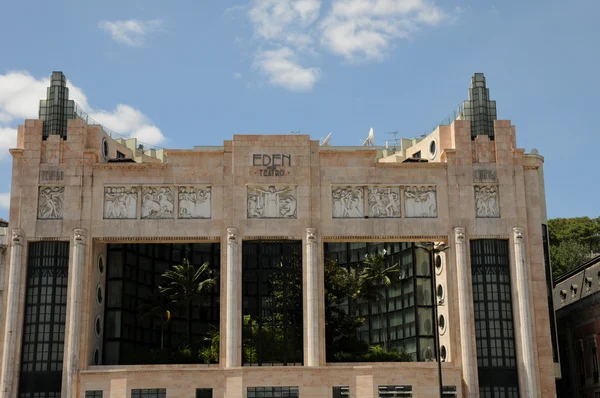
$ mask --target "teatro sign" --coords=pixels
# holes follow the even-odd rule
[[[284,176],[289,173],[282,167],[291,167],[291,154],[253,154],[252,159],[252,166],[264,167],[259,170],[259,176]]]

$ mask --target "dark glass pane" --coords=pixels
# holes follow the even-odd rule
[[[29,251],[25,297],[25,317],[23,327],[23,333],[20,376],[19,381],[19,395],[28,394],[45,398],[56,395],[60,396],[62,380],[62,369],[63,363],[67,297],[68,266],[69,260],[69,242],[30,242]]]
[[[300,241],[244,241],[242,261],[243,331],[243,364],[248,365],[301,365],[303,360],[302,264],[302,246]]]
[[[188,318],[191,314],[191,341],[196,353],[202,348],[209,347],[214,333],[219,330],[220,310],[219,283],[193,300],[190,311],[187,305],[180,304],[165,306],[165,302],[155,299],[164,272],[186,259],[196,267],[208,261],[210,269],[218,280],[220,268],[220,243],[178,244],[109,244],[107,248],[106,267],[107,278],[105,293],[106,308],[105,312],[103,365],[184,362],[201,362],[197,355],[172,357],[168,353],[179,353],[179,347],[188,344]],[[166,309],[170,310],[170,319],[165,322]],[[212,354],[210,362],[219,361]]]
[[[516,358],[509,259],[508,240],[483,240],[470,241],[471,253],[471,263],[476,343],[480,392],[481,396],[500,397],[504,398],[511,396],[508,389],[514,387],[518,392],[518,374],[516,366]]]

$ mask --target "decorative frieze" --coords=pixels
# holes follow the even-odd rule
[[[295,186],[288,186],[273,185],[269,186],[247,186],[247,214],[248,218],[297,218],[297,198]]]
[[[105,187],[104,198],[104,219],[137,219],[137,214],[138,191],[137,187]]]
[[[368,194],[369,217],[380,218],[396,218],[401,216],[400,190],[399,187],[368,187]]]
[[[144,187],[142,191],[142,198],[141,219],[172,219],[174,216],[174,199],[172,187]]]
[[[496,218],[500,217],[498,191],[498,187],[494,185],[477,185],[474,187],[476,218]]]
[[[43,220],[50,220],[63,219],[64,209],[64,195],[65,187],[56,187],[43,186],[39,187],[38,208],[38,219]]]
[[[438,216],[437,209],[436,186],[408,186],[404,188],[405,211],[405,216],[408,218],[435,218]]]
[[[363,218],[365,213],[364,204],[364,187],[356,187],[348,186],[346,187],[332,187],[332,210],[334,218]]]
[[[211,187],[205,187],[201,188],[200,187],[179,187],[178,202],[179,209],[178,218],[183,219],[211,219]]]

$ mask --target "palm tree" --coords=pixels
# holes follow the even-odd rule
[[[380,321],[380,326],[383,333],[383,339],[384,347],[387,351],[387,327],[384,326],[384,318],[381,306],[382,297],[384,299],[385,288],[391,285],[392,281],[391,277],[399,272],[399,266],[397,263],[390,266],[386,263],[386,252],[384,248],[380,253],[366,254],[362,271],[360,275],[362,280],[362,288],[364,292],[361,296],[368,298],[375,298],[377,305]]]
[[[159,291],[155,291],[149,298],[145,299],[139,307],[139,317],[141,321],[149,318],[158,322],[161,327],[161,337],[160,346],[161,350],[164,349],[164,329],[170,320],[171,316],[170,307],[172,303],[166,295]]]
[[[159,287],[159,291],[167,296],[175,303],[180,303],[187,308],[187,338],[190,345],[192,344],[192,311],[194,299],[203,293],[210,290],[216,283],[216,279],[209,267],[209,263],[206,262],[198,267],[190,263],[187,259],[183,259],[182,265],[173,265],[172,269],[168,270],[162,275],[163,279],[163,283]]]

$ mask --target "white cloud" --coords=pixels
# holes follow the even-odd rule
[[[383,59],[396,40],[409,38],[417,31],[426,26],[436,26],[449,16],[431,0],[332,0],[328,9],[323,11],[323,0],[253,0],[247,14],[254,27],[255,38],[259,43],[254,65],[274,64],[273,58],[278,60],[278,67],[267,69],[264,65],[259,68],[272,76],[271,82],[279,82],[274,76],[281,76],[284,70],[294,70],[303,72],[305,87],[311,87],[319,78],[318,68],[307,69],[300,67],[298,62],[309,56],[316,56],[318,46],[351,62],[361,61],[366,62],[379,61]],[[296,89],[303,85],[275,83],[291,89]],[[260,48],[272,48],[266,51]]]
[[[274,50],[260,51],[255,58],[254,66],[268,76],[270,83],[281,86],[293,91],[306,91],[312,89],[313,85],[319,80],[321,73],[320,68],[304,68],[297,63],[296,56],[292,50],[286,47]]]
[[[46,99],[46,89],[50,83],[48,78],[37,79],[25,71],[14,71],[0,76],[0,159],[7,154],[7,149],[16,146],[16,130],[10,126],[15,122],[20,122],[24,119],[38,119],[39,99]],[[148,144],[156,145],[164,141],[165,137],[157,126],[153,125],[149,118],[139,110],[125,104],[118,104],[115,110],[110,111],[94,110],[88,103],[87,97],[81,89],[68,82],[70,99],[72,99],[97,122],[114,131],[127,137],[135,137]]]
[[[233,78],[236,80],[240,79],[242,78],[242,74],[238,72],[236,72],[233,74]]]
[[[12,128],[0,127],[0,160],[8,156],[9,152],[8,149],[17,147],[17,130]]]
[[[8,193],[0,193],[0,209],[9,209],[10,205],[10,192]]]
[[[124,45],[132,47],[140,47],[144,46],[146,38],[149,34],[163,30],[163,21],[159,19],[149,20],[144,21],[142,20],[130,19],[132,20],[110,21],[100,21],[98,25],[99,28],[104,30],[110,34],[113,40]]]
[[[374,61],[381,60],[395,39],[408,38],[417,30],[426,25],[437,25],[448,16],[432,2],[425,0],[333,0],[332,8],[320,25],[321,29],[321,43],[333,53],[342,56],[349,61]]]
[[[249,16],[254,25],[256,35],[261,38],[269,40],[286,40],[289,35],[293,35],[294,31],[300,30],[304,30],[316,21],[319,15],[321,5],[320,0],[254,0],[253,5],[249,12]]]

